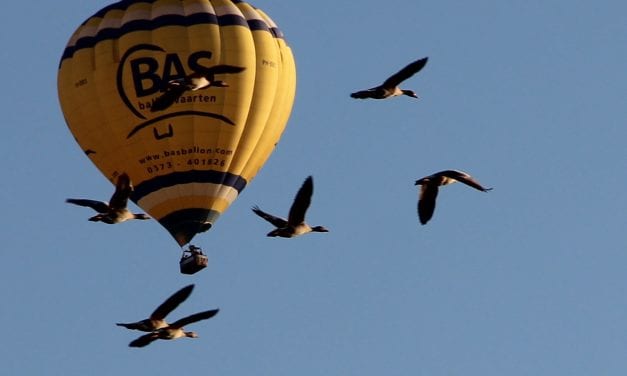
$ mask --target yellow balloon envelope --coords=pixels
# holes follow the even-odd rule
[[[129,175],[135,187],[131,199],[164,226],[182,247],[198,233],[208,230],[253,178],[272,152],[286,125],[294,99],[296,76],[293,56],[276,24],[263,12],[242,1],[232,0],[124,0],[106,7],[84,22],[72,36],[61,58],[58,76],[58,87],[60,102],[68,126],[83,151],[112,183],[123,171]],[[183,91],[165,110],[151,111],[155,99],[161,98],[170,82],[181,82],[195,73],[220,65],[244,68],[235,73],[217,73],[213,79],[225,83],[221,86]]]

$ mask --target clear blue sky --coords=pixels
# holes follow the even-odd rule
[[[4,167],[2,205],[3,260],[0,275],[1,373],[7,375],[171,375],[175,373],[223,375],[430,375],[624,375],[627,371],[627,237],[626,233],[627,103],[627,6],[624,1],[432,1],[288,2],[261,0],[252,3],[266,11],[281,26],[294,53],[298,71],[297,97],[289,124],[276,151],[254,181],[211,230],[195,239],[210,255],[210,267],[192,277],[178,274],[179,247],[154,220],[111,226],[88,222],[89,210],[64,204],[65,197],[109,198],[112,187],[82,153],[66,127],[57,99],[56,78],[59,58],[73,30],[107,1],[37,1],[6,3],[0,15],[3,74],[1,160]],[[171,319],[219,306],[218,317],[191,326],[201,338],[158,342],[143,350],[126,347],[137,333],[115,327],[114,322],[142,319],[169,295],[187,283],[197,283],[192,296],[171,315]],[[332,232],[293,239],[265,238],[271,226],[249,211],[254,203],[276,214],[285,214],[299,185],[311,173],[316,185],[308,220],[328,227]],[[420,227],[416,214],[417,191],[413,180],[437,171],[452,168],[466,170],[495,190],[485,194],[457,184],[442,189],[433,221]],[[387,101],[355,101],[347,96],[352,91],[373,86],[408,62],[426,55],[431,59],[424,70],[404,85],[419,92],[420,101],[405,97]]]

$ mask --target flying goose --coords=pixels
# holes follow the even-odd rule
[[[137,330],[147,332],[152,332],[162,328],[168,327],[168,323],[164,320],[166,316],[188,298],[194,287],[193,283],[181,289],[172,295],[156,308],[149,318],[133,323],[116,323],[116,325],[124,327],[128,329]]]
[[[316,226],[312,227],[305,222],[305,215],[307,210],[310,205],[313,192],[313,180],[312,176],[308,176],[302,185],[295,197],[289,212],[288,219],[286,220],[282,218],[274,216],[263,211],[257,206],[252,207],[253,212],[267,221],[273,224],[276,228],[267,234],[268,237],[278,237],[290,238],[311,232],[329,232],[324,226]]]
[[[115,224],[134,219],[146,220],[151,218],[145,214],[134,214],[127,209],[127,205],[129,197],[133,190],[133,187],[127,174],[123,173],[118,178],[115,190],[109,202],[105,202],[86,199],[66,199],[66,202],[77,205],[91,208],[100,213],[88,219],[91,221],[100,221],[109,224]]]
[[[379,86],[364,90],[355,92],[350,95],[352,98],[363,99],[371,98],[374,99],[383,99],[396,96],[405,95],[415,98],[419,98],[414,91],[410,90],[401,89],[398,85],[418,72],[427,64],[428,56],[411,63],[387,79]]]
[[[195,332],[185,331],[183,327],[188,324],[203,320],[208,319],[216,315],[219,311],[219,309],[215,309],[213,310],[205,311],[188,316],[178,320],[168,326],[160,328],[150,333],[141,336],[129,343],[129,347],[144,347],[156,340],[160,339],[167,340],[171,340],[185,337],[194,338],[198,338],[198,336]]]
[[[228,87],[229,85],[223,81],[214,79],[215,74],[229,74],[241,72],[246,68],[229,65],[217,65],[212,67],[199,70],[183,78],[172,80],[167,83],[165,88],[165,92],[154,100],[151,107],[151,112],[161,111],[166,109],[170,106],[183,95],[185,91],[194,91],[211,87]]]
[[[418,213],[421,225],[424,225],[432,218],[435,208],[439,187],[458,181],[483,192],[491,191],[493,188],[485,188],[468,174],[464,172],[456,170],[445,170],[423,178],[416,180],[415,185],[421,185],[421,187],[418,204]]]

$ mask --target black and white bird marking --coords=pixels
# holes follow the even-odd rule
[[[115,224],[127,221],[127,220],[136,219],[146,220],[151,218],[145,214],[136,214],[131,212],[127,207],[128,200],[133,190],[129,176],[125,172],[118,177],[115,190],[109,202],[98,201],[87,199],[66,199],[66,202],[77,205],[91,208],[100,213],[88,219],[89,221],[102,222],[109,224]]]
[[[187,91],[194,91],[204,89],[211,87],[229,87],[227,82],[215,79],[215,75],[220,74],[232,74],[242,72],[246,68],[229,65],[217,65],[212,67],[199,70],[183,78],[172,80],[167,83],[165,88],[165,92],[154,100],[151,107],[151,112],[163,111],[168,108],[173,104]]]
[[[193,323],[211,318],[219,312],[219,309],[213,309],[188,316],[178,320],[175,322],[165,327],[160,328],[148,334],[141,336],[129,343],[129,347],[144,347],[156,340],[160,339],[167,340],[171,340],[185,337],[194,338],[198,338],[198,336],[195,332],[189,331],[185,331],[184,326]]]
[[[172,295],[156,308],[149,318],[137,322],[129,323],[116,323],[116,325],[124,327],[128,329],[148,332],[152,332],[169,326],[165,319],[166,316],[176,308],[184,301],[188,298],[194,287],[193,283],[181,289]]]
[[[266,235],[269,237],[278,237],[290,238],[312,232],[328,232],[329,230],[322,226],[310,226],[305,221],[305,214],[310,205],[313,192],[313,179],[310,175],[304,182],[295,197],[289,212],[288,219],[277,217],[262,211],[257,205],[252,208],[254,213],[277,227]]]
[[[364,90],[355,92],[350,95],[352,98],[361,99],[366,99],[370,98],[375,99],[383,99],[403,95],[409,96],[414,98],[418,98],[418,96],[414,91],[402,89],[399,86],[402,82],[409,78],[421,70],[426,64],[428,60],[428,56],[411,63],[387,79],[379,86]]]
[[[424,225],[432,218],[435,208],[439,187],[456,182],[461,182],[480,191],[485,192],[492,190],[492,188],[485,188],[476,180],[466,173],[458,170],[445,170],[423,178],[416,180],[415,185],[421,186],[418,204],[418,214],[421,224]]]

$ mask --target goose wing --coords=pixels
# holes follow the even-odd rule
[[[254,206],[253,208],[252,206],[252,211],[259,216],[272,224],[276,227],[278,228],[282,228],[286,226],[287,226],[288,221],[284,219],[279,217],[274,216],[261,210],[258,206]]]
[[[216,74],[228,74],[239,73],[245,70],[245,68],[237,66],[229,65],[217,65],[207,68],[202,68],[196,71],[206,77],[211,77]]]
[[[439,190],[437,185],[433,184],[422,184],[418,204],[418,214],[421,224],[424,225],[432,218],[435,208],[436,204],[436,200]]]
[[[186,317],[180,319],[169,325],[172,328],[181,328],[189,324],[199,321],[208,319],[216,315],[219,311],[219,309],[210,310],[190,315]]]
[[[370,88],[372,89],[363,90],[355,92],[350,94],[350,97],[357,99],[361,99],[374,98],[377,96],[377,89],[379,88]]]
[[[439,173],[440,175],[448,177],[456,180],[469,186],[481,191],[486,192],[492,190],[492,188],[487,188],[483,187],[480,183],[471,176],[463,171],[453,170],[447,170]]]
[[[109,205],[111,208],[118,209],[122,209],[126,208],[128,199],[133,189],[129,177],[125,172],[118,177],[117,181],[116,188],[110,200]]]
[[[393,75],[388,78],[384,82],[381,86],[388,88],[393,88],[399,85],[403,81],[409,78],[422,69],[426,65],[428,58],[426,57],[415,61],[409,64]]]
[[[148,331],[150,332],[154,330],[154,328],[150,325],[149,320],[143,320],[138,322],[130,323],[116,323],[117,326],[125,327],[126,328],[132,330]]]
[[[154,332],[153,332],[141,336],[129,343],[129,347],[144,347],[148,345],[154,341],[158,339],[158,335]]]
[[[293,226],[303,223],[305,220],[305,215],[307,210],[310,205],[311,201],[311,197],[313,193],[313,180],[312,176],[308,176],[300,188],[295,197],[292,205],[289,212],[288,219],[288,223]]]
[[[107,213],[109,210],[109,204],[105,202],[87,199],[76,199],[68,198],[65,202],[80,206],[89,207],[100,213]]]
[[[176,308],[184,301],[188,298],[194,288],[194,284],[191,284],[181,289],[172,295],[161,304],[155,310],[150,317],[152,319],[161,320],[165,318],[168,314]]]

